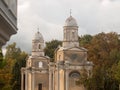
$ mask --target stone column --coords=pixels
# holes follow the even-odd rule
[[[52,84],[52,78],[51,80],[52,76],[51,70],[49,70],[49,90],[52,90],[52,86],[51,88]]]
[[[66,68],[66,90],[69,90],[69,74]]]
[[[24,77],[23,79],[24,75],[24,74],[22,70],[21,71],[21,90],[24,90],[24,86],[23,88],[24,84],[23,86],[24,82]]]
[[[27,88],[28,84],[28,74],[26,73],[28,73],[26,69],[25,74],[25,90],[29,89]]]
[[[52,77],[53,83],[52,81],[53,86],[53,90],[54,90],[54,83],[55,85],[54,80],[54,74],[55,72],[53,70],[53,79]]]
[[[65,75],[65,90],[69,90],[69,61],[65,61],[65,67],[66,65],[65,72],[66,70]]]
[[[59,79],[60,81],[59,70],[59,65],[57,70],[58,72],[57,73],[58,75],[57,76],[58,86],[58,90],[60,90],[60,84]]]
[[[35,88],[35,83],[34,85],[35,81],[34,76],[35,72],[33,70],[32,75],[32,82],[31,80],[32,84],[32,90],[36,89]]]

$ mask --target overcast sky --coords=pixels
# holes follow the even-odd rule
[[[26,52],[31,52],[31,47],[32,39],[34,35],[37,31],[38,26],[39,28],[40,33],[41,32],[43,36],[45,41],[49,41],[53,39],[55,39],[62,40],[63,36],[63,29],[64,23],[67,17],[69,17],[70,9],[72,9],[72,16],[77,20],[79,27],[79,35],[89,34],[93,35],[102,32],[111,32],[111,31],[115,32],[120,33],[120,0],[18,0],[18,32],[17,34],[12,36],[10,40],[7,44],[11,44],[12,42],[16,42],[18,47],[19,47],[23,50],[28,51]]]

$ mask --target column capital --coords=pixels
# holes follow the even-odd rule
[[[21,68],[21,74],[24,73],[25,73],[26,68]]]

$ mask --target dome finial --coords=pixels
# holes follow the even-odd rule
[[[71,16],[71,12],[72,13],[70,8],[70,16],[66,19],[64,27],[65,26],[77,26],[78,28],[77,22],[74,17]]]
[[[70,17],[72,13],[72,9],[70,9]]]
[[[39,27],[38,25],[37,31],[39,34]]]

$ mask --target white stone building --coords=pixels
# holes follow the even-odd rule
[[[78,34],[78,26],[76,20],[71,16],[66,19],[65,24],[63,28],[64,35],[63,38],[63,42],[62,46],[57,48],[55,52],[55,58],[54,62],[50,62],[50,58],[44,55],[44,40],[40,32],[37,32],[32,42],[32,55],[30,56],[29,57],[26,64],[26,67],[22,68],[21,71],[22,78],[21,83],[21,90],[85,90],[85,87],[82,85],[77,85],[76,82],[79,81],[81,74],[82,76],[83,70],[85,70],[89,77],[90,76],[92,71],[93,63],[88,61],[87,60],[87,51],[85,48],[81,47],[79,47]]]
[[[18,33],[17,32],[17,0],[0,0],[0,48],[4,45],[5,45],[8,40],[10,39],[11,35]]]

